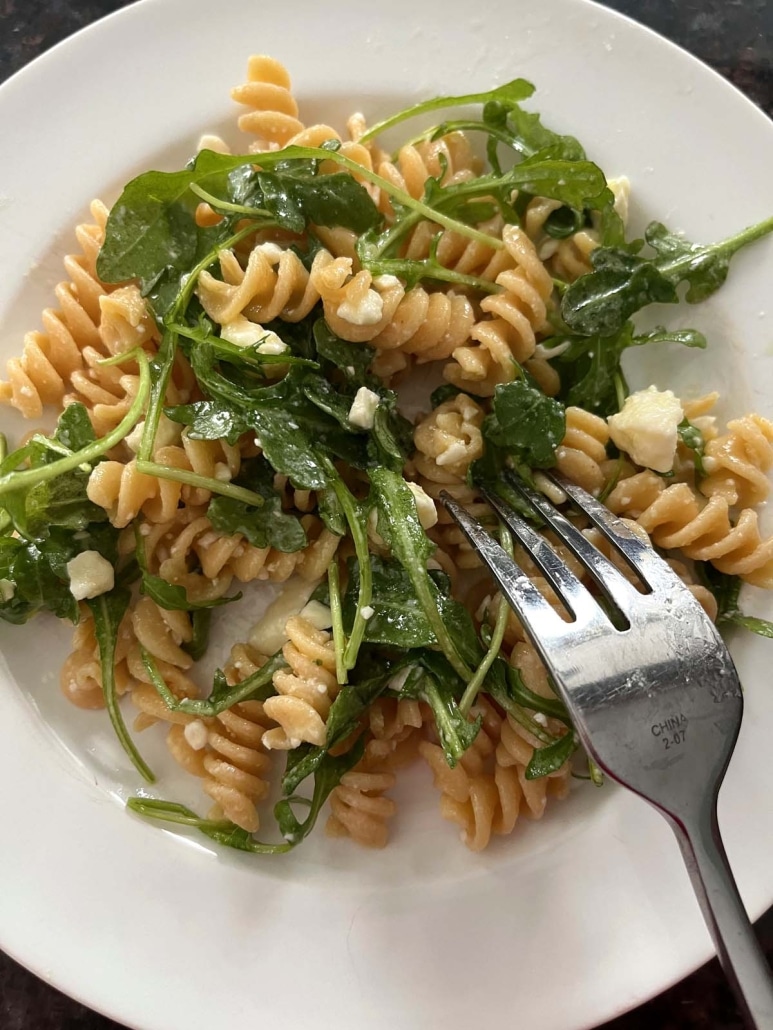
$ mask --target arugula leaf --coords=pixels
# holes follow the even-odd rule
[[[210,608],[202,608],[194,611],[191,618],[192,630],[192,639],[183,645],[183,649],[190,655],[194,662],[199,661],[208,650],[212,613]]]
[[[228,173],[248,160],[244,157],[233,157],[202,150],[190,167],[178,172],[149,171],[130,181],[111,210],[107,224],[104,242],[97,260],[97,274],[103,282],[117,283],[137,278],[142,281],[145,293],[164,273],[175,275],[175,294],[179,289],[179,277],[189,271],[203,253],[210,250],[218,238],[224,238],[231,230],[227,222],[209,230],[202,230],[196,223],[194,215],[200,199],[190,188],[195,185],[210,192],[230,196],[232,188]],[[265,212],[255,211],[255,217],[261,215],[269,221]]]
[[[370,554],[373,597],[369,606],[374,610],[366,624],[363,642],[380,644],[401,649],[435,646],[437,642],[431,626],[417,599],[411,578],[399,562],[384,559],[375,554]],[[467,616],[466,609],[451,598],[449,581],[443,573],[433,572],[430,576],[431,588],[438,610],[445,623],[460,626]],[[353,561],[349,563],[349,580],[342,608],[344,627],[349,633],[355,615],[360,584],[359,562]]]
[[[744,614],[740,607],[739,600],[740,592],[743,582],[740,577],[720,572],[708,563],[697,563],[696,567],[703,582],[712,592],[718,604],[718,611],[716,621],[717,626],[725,624],[736,625],[764,637],[773,638],[773,622]]]
[[[313,336],[318,356],[342,371],[349,381],[358,385],[373,385],[377,380],[367,372],[376,352],[365,344],[357,344],[341,339],[331,330],[323,317],[314,322]]]
[[[530,780],[538,779],[558,770],[571,756],[577,745],[573,733],[570,731],[545,747],[535,749],[525,771],[525,779]]]
[[[461,713],[456,699],[446,679],[434,675],[426,668],[428,655],[425,655],[422,663],[425,667],[425,674],[415,687],[418,697],[426,702],[432,710],[439,739],[449,766],[453,769],[475,739],[482,725],[482,716],[472,720]]]
[[[379,531],[391,546],[393,554],[403,566],[412,582],[415,594],[439,645],[454,669],[463,679],[468,680],[473,674],[460,654],[438,608],[433,585],[426,568],[426,562],[436,547],[429,539],[420,524],[413,495],[401,475],[386,468],[376,468],[369,471],[369,476],[374,489],[379,511]]]
[[[223,671],[219,669],[215,672],[212,692],[208,699],[177,698],[168,687],[160,673],[154,659],[145,649],[141,647],[141,658],[152,684],[170,711],[178,711],[203,718],[216,716],[239,702],[247,700],[256,700],[263,701],[274,695],[273,678],[276,671],[285,667],[286,663],[281,652],[277,652],[259,669],[248,678],[237,684],[229,685]]]
[[[679,439],[693,454],[693,459],[697,476],[705,476],[705,471],[703,460],[705,449],[705,441],[702,432],[686,418],[677,426],[677,431]]]
[[[254,546],[260,548],[271,547],[286,553],[296,552],[307,545],[307,537],[298,517],[283,511],[281,498],[274,488],[272,471],[265,459],[259,458],[244,464],[236,483],[246,487],[264,498],[266,502],[259,508],[226,497],[215,497],[210,501],[207,511],[207,516],[215,529],[226,534],[241,534]]]
[[[347,173],[309,174],[307,162],[288,162],[283,168],[257,174],[265,208],[273,215],[280,226],[296,233],[302,233],[310,222],[322,226],[344,227],[360,233],[379,223],[383,218],[366,190]]]
[[[285,840],[294,846],[300,843],[313,829],[320,811],[332,790],[338,785],[342,776],[352,768],[360,759],[364,750],[364,742],[361,738],[347,753],[334,757],[327,751],[314,768],[314,788],[311,800],[294,795],[281,799],[274,808],[274,814],[281,833]],[[300,822],[293,811],[293,804],[307,805],[309,810],[306,819]]]
[[[565,435],[565,411],[561,403],[549,397],[522,377],[511,382],[496,386],[492,406],[492,413],[486,417],[484,425],[484,436],[497,446],[503,448],[519,462],[532,467],[551,467],[555,462],[555,450]]]
[[[120,624],[130,604],[131,594],[127,589],[117,588],[110,592],[91,599],[86,602],[91,611],[94,621],[95,634],[99,650],[101,669],[102,687],[106,708],[116,735],[124,750],[142,777],[149,782],[155,782],[155,776],[142,758],[127,730],[118,702],[115,680],[115,651]]]
[[[218,844],[238,850],[258,854],[280,854],[289,852],[294,847],[291,843],[267,844],[255,840],[250,833],[227,820],[213,820],[199,817],[187,807],[177,803],[135,796],[127,800],[127,809],[142,818],[194,828]]]
[[[773,231],[773,217],[717,243],[705,245],[693,244],[656,222],[651,223],[645,233],[645,240],[655,252],[655,257],[645,258],[616,247],[600,247],[590,255],[594,271],[575,280],[562,295],[561,315],[571,330],[584,335],[612,336],[616,334],[632,314],[650,303],[675,303],[678,299],[677,288],[683,281],[689,286],[685,297],[690,304],[702,301],[712,294],[726,279],[731,258],[741,248]]]

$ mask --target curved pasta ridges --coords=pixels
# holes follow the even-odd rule
[[[727,433],[712,440],[706,444],[703,462],[707,475],[700,481],[700,492],[709,498],[716,495],[723,497],[729,505],[752,506],[760,503],[766,499],[770,491],[769,471],[773,463],[773,423],[757,414],[751,414],[727,423]]]
[[[452,293],[432,293],[418,285],[407,291],[394,276],[372,277],[366,270],[355,272],[352,259],[319,253],[311,272],[311,280],[322,300],[325,319],[332,330],[342,338],[352,342],[367,342],[379,352],[398,351],[402,354],[415,355],[420,363],[447,358],[467,337],[474,322],[474,312],[470,302],[464,295]],[[356,319],[364,304],[372,312],[361,325]]]
[[[517,370],[513,362],[524,364],[534,355],[538,333],[546,328],[547,304],[553,289],[552,278],[538,258],[532,243],[520,227],[509,225],[503,229],[503,238],[508,252],[514,260],[516,267],[502,271],[495,281],[502,287],[502,293],[486,296],[479,305],[487,317],[476,322],[470,333],[470,342],[454,351],[451,362],[444,367],[444,377],[461,388],[470,385],[477,394],[487,396],[493,394],[496,384],[513,380]]]
[[[496,709],[482,696],[475,705],[474,714],[483,716],[483,724],[471,746],[452,770],[448,765],[441,747],[428,741],[419,744],[419,752],[430,766],[435,784],[441,793],[441,816],[460,825],[462,840],[472,851],[480,851],[488,845],[492,834],[505,834],[511,832],[516,822],[521,793],[518,779],[507,768],[500,768],[495,759],[495,753],[502,727],[502,719]]]
[[[288,749],[296,747],[303,742],[324,745],[326,737],[326,720],[331,704],[339,689],[335,673],[336,667],[335,647],[329,633],[316,629],[302,616],[293,616],[286,624],[287,641],[283,648],[283,654],[289,668],[276,671],[273,681],[277,694],[265,702],[266,714],[278,724],[277,728],[267,731],[263,739],[264,745],[269,748]]]
[[[271,321],[277,318],[292,322],[300,321],[310,312],[320,298],[311,275],[294,251],[281,248],[273,243],[261,243],[251,250],[244,269],[232,251],[222,251],[219,256],[222,281],[204,270],[199,276],[196,292],[207,314],[217,323],[225,326],[241,315],[258,324]],[[324,251],[320,251],[313,262],[312,271],[323,259]]]
[[[482,408],[468,395],[460,393],[440,405],[429,414],[418,421],[414,431],[415,452],[411,461],[418,483],[436,503],[438,522],[430,531],[431,538],[436,541],[455,566],[461,569],[478,567],[479,560],[466,538],[443,506],[437,503],[441,493],[445,491],[466,508],[473,517],[486,521],[491,519],[491,511],[467,481],[467,474],[471,463],[483,455],[483,439],[481,429],[485,414]]]
[[[284,147],[291,138],[303,129],[303,124],[298,118],[298,106],[291,92],[290,76],[286,69],[279,61],[264,55],[254,55],[249,58],[246,82],[232,89],[231,96],[237,102],[249,108],[248,112],[239,116],[238,125],[241,130],[257,137],[256,148],[266,150]]]
[[[221,809],[225,817],[248,832],[259,830],[260,821],[256,805],[268,795],[269,787],[267,777],[270,767],[270,760],[263,748],[262,739],[272,721],[266,717],[263,703],[256,701],[243,701],[217,716],[208,728],[206,749],[203,759],[204,776],[201,787]]]
[[[474,177],[480,169],[480,161],[474,154],[468,140],[460,133],[455,132],[442,137],[437,140],[405,145],[399,151],[395,162],[384,160],[377,163],[376,170],[380,177],[417,200],[423,197],[426,183],[429,178],[439,179],[442,185],[447,186],[466,181]],[[382,192],[378,202],[379,209],[387,216],[394,214],[388,194]]]
[[[430,255],[433,244],[437,242],[435,256],[440,264],[459,273],[494,282],[501,272],[513,266],[513,256],[505,249],[494,248],[478,240],[473,240],[452,230],[440,230],[436,224],[426,221],[420,223],[412,233],[405,248],[405,259],[422,260]],[[480,231],[498,237],[502,233],[503,223],[500,215],[475,227]]]
[[[527,815],[534,819],[540,819],[544,814],[549,796],[553,794],[559,797],[565,797],[569,790],[571,771],[569,761],[565,762],[558,770],[536,779],[526,779],[525,771],[536,747],[544,746],[538,739],[534,737],[508,714],[503,722],[500,739],[496,753],[497,765],[503,769],[511,769],[515,770]]]
[[[559,241],[555,251],[550,258],[550,268],[558,278],[568,282],[572,282],[592,271],[591,254],[599,245],[597,234],[592,230],[581,229],[567,238]]]
[[[607,505],[618,514],[625,514],[635,518],[656,545],[665,549],[679,549],[686,557],[701,561],[710,561],[719,571],[739,576],[751,584],[766,587],[773,585],[773,537],[762,538],[759,531],[757,512],[742,508],[734,524],[730,520],[728,501],[717,494],[704,501],[684,482],[665,487],[662,480],[649,470],[617,485],[607,499]],[[626,500],[634,510],[627,510]],[[635,489],[629,484],[636,479]]]
[[[99,301],[111,288],[98,279],[95,268],[96,258],[104,233],[108,210],[96,200],[90,210],[95,223],[78,226],[75,234],[82,249],[81,255],[68,255],[63,263],[70,281],[61,282],[54,291],[58,307],[45,309],[42,314],[43,332],[33,331],[25,335],[21,357],[11,358],[7,364],[7,380],[0,383],[0,400],[10,403],[28,418],[41,416],[44,405],[61,405],[71,375],[82,366],[81,352],[86,347],[102,348],[99,325],[101,315]]]
[[[568,406],[566,410],[566,428],[564,438],[556,450],[556,466],[559,471],[585,490],[597,496],[604,487],[606,477],[603,465],[607,459],[606,445],[609,439],[609,430],[605,420],[576,406]]]
[[[189,614],[183,611],[171,611],[160,607],[147,596],[142,596],[136,603],[131,613],[131,625],[137,642],[154,658],[182,670],[188,670],[194,663],[191,657],[181,646],[192,641],[193,635]]]
[[[395,802],[383,794],[394,787],[396,780],[394,773],[384,770],[361,768],[362,762],[356,767],[343,775],[339,783],[331,793],[329,800],[331,813],[326,825],[326,832],[331,836],[348,836],[360,845],[375,848],[384,848],[388,839],[388,822],[396,812]]]
[[[102,677],[99,650],[95,634],[93,617],[82,613],[80,621],[74,631],[71,652],[65,660],[60,671],[60,688],[65,697],[76,706],[85,709],[102,709],[105,704],[102,686]],[[116,643],[114,674],[117,694],[122,695],[132,688],[134,681],[127,661],[134,639],[130,621],[125,617],[122,621]]]

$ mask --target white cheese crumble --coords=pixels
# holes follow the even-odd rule
[[[397,287],[401,285],[400,281],[396,276],[389,274],[383,274],[376,277],[372,280],[372,285],[380,290],[385,290],[391,288]]]
[[[96,597],[113,589],[115,581],[113,566],[100,554],[92,549],[80,553],[68,562],[66,567],[70,582],[69,588],[72,595],[76,600],[81,600]]]
[[[407,485],[413,494],[420,523],[423,529],[427,530],[437,524],[438,520],[438,515],[434,501],[429,496],[420,485],[412,482],[407,482]]]
[[[267,332],[264,341],[259,344],[257,348],[258,353],[266,355],[280,355],[286,352],[289,348],[275,332]]]
[[[208,741],[208,733],[207,728],[201,720],[195,720],[185,725],[183,732],[185,738],[187,742],[193,750],[202,750],[206,745]]]
[[[677,444],[677,427],[685,417],[679,400],[672,391],[660,391],[653,385],[647,389],[636,392],[627,398],[620,412],[608,418],[611,439],[618,448],[628,454],[635,463],[661,473],[669,472],[672,468]]]
[[[413,666],[407,666],[398,672],[388,681],[387,686],[390,689],[396,692],[400,692],[403,688],[407,680],[413,669]]]
[[[614,209],[625,226],[627,224],[629,212],[629,203],[631,188],[630,181],[625,175],[608,180],[608,186],[614,197]]]
[[[383,316],[383,299],[375,290],[369,289],[355,301],[345,300],[339,305],[337,314],[343,320],[357,326],[372,326],[380,322]]]
[[[376,410],[379,404],[380,399],[378,394],[364,386],[358,389],[348,415],[349,420],[352,425],[368,430],[373,428]]]
[[[277,334],[272,331],[268,331],[260,324],[249,320],[243,315],[239,313],[235,318],[221,326],[221,338],[237,346],[246,347],[258,344],[257,349],[259,353],[268,354],[281,354],[288,348]]]
[[[302,609],[299,614],[316,629],[321,630],[329,629],[333,625],[332,613],[329,607],[316,600],[311,600]]]
[[[16,588],[14,583],[6,579],[0,579],[0,597],[4,603],[10,600],[14,597]]]
[[[220,482],[230,482],[232,475],[230,469],[225,463],[217,462],[214,467],[214,478]]]
[[[249,639],[250,645],[263,654],[271,655],[278,651],[287,640],[286,623],[291,617],[296,615],[304,608],[316,586],[316,582],[308,582],[296,576],[290,579],[282,591],[268,607],[251,632]],[[268,579],[268,572],[264,569],[264,575],[257,578]]]
[[[363,619],[368,620],[375,614],[375,610],[372,606],[369,605],[362,607],[361,612]]]

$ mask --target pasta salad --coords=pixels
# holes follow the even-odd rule
[[[475,852],[566,795],[573,777],[601,783],[601,772],[581,753],[569,717],[535,651],[439,500],[445,491],[514,547],[480,492],[485,487],[521,508],[503,473],[508,470],[565,503],[543,471],[554,468],[598,497],[664,554],[714,620],[773,636],[769,623],[742,615],[740,585],[773,587],[773,539],[760,533],[757,508],[769,494],[773,423],[753,412],[717,426],[715,393],[687,398],[654,387],[630,393],[622,367],[628,348],[674,342],[700,351],[707,342],[698,330],[637,329],[633,317],[651,303],[700,302],[722,285],[735,252],[773,230],[773,217],[716,244],[693,244],[656,221],[635,241],[626,234],[628,182],[607,179],[576,139],[551,130],[526,106],[534,87],[520,78],[484,93],[426,100],[369,127],[363,114],[351,115],[343,135],[329,125],[304,125],[283,64],[258,55],[232,96],[243,108],[237,127],[251,139],[236,155],[220,137],[206,135],[188,166],[175,172],[148,171],[130,182],[110,210],[95,200],[51,307],[8,367],[0,398],[34,421],[55,410],[56,429],[30,432],[0,463],[0,618],[17,625],[43,612],[74,623],[73,647],[60,673],[63,694],[81,709],[104,709],[139,777],[155,780],[137,741],[143,731],[164,732],[173,759],[202,784],[202,815],[172,800],[136,796],[128,807],[140,816],[195,829],[223,845],[258,854],[287,853],[307,837],[327,805],[327,832],[374,848],[385,845],[396,805],[389,795],[401,767],[422,760],[432,769],[442,812]],[[240,587],[260,581],[279,585],[277,598],[208,683],[197,673],[214,619],[227,625],[230,604],[250,605]],[[558,611],[562,603],[518,547],[520,564]],[[403,144],[392,154],[378,142],[405,122]],[[420,392],[422,409],[410,419],[405,397]],[[578,522],[586,536],[609,554],[597,531]],[[417,130],[437,110],[445,120]]]

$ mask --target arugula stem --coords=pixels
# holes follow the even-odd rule
[[[139,366],[140,380],[138,390],[127,413],[118,425],[109,433],[83,448],[48,464],[31,469],[11,472],[0,476],[0,496],[16,490],[24,489],[55,478],[84,464],[88,465],[108,451],[126,437],[138,420],[147,400],[151,386],[149,366],[145,353],[138,349],[136,356]],[[124,360],[131,356],[135,356],[135,351],[122,355]]]
[[[225,482],[187,470],[159,464],[153,461],[143,460],[138,458],[136,462],[136,468],[141,473],[167,480],[179,482],[189,486],[203,489],[236,500],[254,507],[261,507],[264,503],[264,498],[255,492],[231,483]]]
[[[462,714],[467,716],[478,693],[494,661],[499,654],[506,629],[509,610],[509,606],[504,597],[500,594],[500,601],[495,624],[487,652],[467,686],[458,707]],[[513,547],[512,536],[504,525],[500,524],[499,536],[501,545],[509,556],[513,557]]]
[[[508,713],[524,728],[539,740],[545,744],[553,744],[558,738],[554,737],[542,726],[526,713],[526,711],[518,705],[514,705],[508,708]]]
[[[255,225],[250,225],[243,228],[213,248],[189,273],[174,303],[165,317],[166,329],[163,336],[161,345],[151,365],[154,376],[138,455],[139,459],[148,460],[153,456],[155,439],[176,355],[178,339],[177,333],[169,327],[184,316],[196,286],[199,274],[215,261],[219,253],[232,247],[249,235],[255,232]]]
[[[492,89],[488,91],[455,96],[447,96],[437,97],[417,103],[394,114],[370,127],[360,138],[358,142],[366,143],[374,139],[380,134],[405,121],[425,113],[444,108],[469,105],[478,103],[483,104],[492,99]]]
[[[708,252],[718,252],[730,257],[747,245],[773,232],[773,216],[752,226],[748,227],[718,243],[701,248]],[[696,256],[694,252],[689,252],[666,261],[658,260],[654,262],[658,270],[670,279],[674,274],[679,280],[683,268],[689,268],[695,260]]]
[[[0,463],[7,457],[8,451],[8,447],[7,438],[4,433],[0,433]]]
[[[332,631],[336,657],[336,677],[339,684],[344,685],[348,678],[348,671],[345,664],[345,657],[346,639],[343,624],[339,572],[335,557],[328,568],[329,599],[332,618]]]
[[[330,482],[347,520],[354,544],[359,567],[359,585],[357,609],[350,638],[343,653],[343,665],[345,670],[352,670],[356,663],[359,650],[363,640],[367,621],[362,614],[362,610],[370,605],[372,597],[372,571],[370,563],[367,534],[362,521],[356,500],[329,462],[332,473]]]
[[[472,119],[460,119],[446,121],[431,127],[408,141],[407,145],[412,145],[429,140],[435,140],[445,135],[458,131],[462,132],[479,131],[486,134],[519,153],[524,157],[533,156],[536,152],[534,148],[529,146],[521,139],[516,136],[510,135],[498,128],[481,121]]]
[[[149,783],[155,782],[155,775],[143,759],[128,732],[118,703],[115,679],[115,655],[117,635],[120,618],[113,618],[108,606],[109,594],[104,594],[89,601],[89,607],[93,614],[100,658],[102,689],[106,708],[115,733],[124,750],[141,776]],[[129,604],[130,596],[127,590],[122,604],[124,613]]]
[[[274,673],[287,665],[281,651],[274,655],[255,673],[220,696],[214,701],[209,699],[177,698],[169,688],[160,673],[153,656],[142,646],[140,652],[142,661],[153,686],[170,711],[176,711],[203,718],[216,716],[240,702],[250,698],[273,681]]]
[[[181,804],[136,796],[129,799],[126,808],[145,819],[192,827],[218,843],[251,853],[264,854],[280,854],[289,852],[293,847],[293,843],[268,844],[257,841],[227,820],[213,820],[200,818],[193,812]]]
[[[275,227],[277,224],[268,210],[235,204],[218,198],[205,190],[197,184],[193,183],[189,186],[190,191],[214,208],[232,213],[239,214],[255,219],[266,219],[269,223],[264,227]],[[252,226],[253,231],[257,228]]]
[[[361,261],[364,268],[373,275],[392,274],[409,280],[418,274],[420,278],[447,282],[457,285],[470,287],[478,291],[492,294],[501,292],[502,288],[492,281],[457,272],[429,259],[416,260],[396,258],[385,258],[373,259],[362,256]]]
[[[382,177],[358,164],[340,153],[319,148],[294,146],[290,146],[278,151],[272,151],[250,155],[250,160],[254,162],[258,161],[262,166],[296,158],[319,160],[329,160],[344,167],[357,176],[377,186],[399,204],[418,213],[427,219],[471,239],[485,244],[495,250],[505,249],[501,239],[482,232],[443,214],[422,201],[415,199]]]

